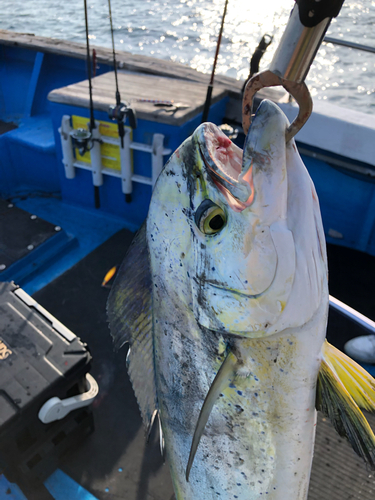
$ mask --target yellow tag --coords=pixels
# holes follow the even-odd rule
[[[109,168],[120,171],[121,170],[120,155],[120,146],[106,143],[102,143],[100,147],[101,148],[102,166],[105,168]],[[119,139],[117,123],[99,121],[99,129],[101,136],[108,137]],[[72,121],[73,129],[81,128],[86,129],[88,128],[89,118],[72,115]],[[90,152],[86,152],[83,156],[80,155],[77,148],[75,148],[76,160],[84,162],[91,163],[91,159]],[[126,129],[130,131],[130,140],[132,140],[132,131],[131,127],[125,126]]]
[[[12,351],[6,346],[4,342],[0,340],[0,360],[3,360],[9,357],[12,353]]]

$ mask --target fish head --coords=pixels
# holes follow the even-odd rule
[[[262,101],[246,138],[243,151],[230,141],[217,126],[209,123],[202,124],[181,146],[170,159],[159,177],[151,200],[147,229],[153,275],[159,299],[168,302],[174,310],[171,315],[183,315],[185,319],[192,317],[201,326],[211,330],[252,338],[266,337],[289,327],[301,326],[311,319],[321,302],[326,280],[326,261],[322,225],[315,189],[298,153],[293,140],[285,144],[285,131],[289,124],[283,112],[271,101]]]

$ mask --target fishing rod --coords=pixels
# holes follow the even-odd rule
[[[209,84],[207,90],[206,98],[201,123],[207,122],[210,107],[211,103],[211,99],[213,88],[214,79],[216,68],[217,61],[219,53],[224,25],[225,18],[227,10],[228,0],[225,0],[225,4],[221,22],[220,32],[219,33],[214,60],[213,67]]]
[[[118,80],[117,65],[115,47],[113,26],[111,4],[111,0],[108,0],[109,19],[110,23],[112,45],[113,61],[115,80],[116,90],[115,94],[116,104],[115,106],[110,106],[108,112],[109,117],[112,121],[116,121],[118,126],[118,132],[120,140],[121,150],[124,146],[125,129],[124,122],[128,116],[130,127],[134,130],[137,126],[136,115],[134,110],[126,104],[122,102],[119,89]],[[131,193],[126,193],[125,198],[126,202],[131,202]]]
[[[74,145],[78,150],[81,156],[95,147],[100,147],[98,143],[100,142],[96,129],[96,125],[94,115],[94,111],[92,89],[91,68],[91,64],[89,40],[87,1],[84,0],[85,23],[86,37],[86,54],[87,72],[89,87],[89,96],[90,102],[89,106],[90,112],[90,121],[88,125],[88,130],[81,128],[72,130],[70,134]],[[94,164],[99,162],[91,156],[91,159],[93,175],[94,193],[94,200],[95,208],[100,208],[100,199],[99,186],[103,184],[100,166]]]
[[[117,66],[116,55],[115,51],[114,34],[112,16],[111,5],[111,1],[109,0],[108,1],[109,16],[111,32],[112,46],[113,57],[114,69],[115,76],[116,92],[116,105],[120,105],[121,104],[121,100],[118,83]]]
[[[86,49],[87,53],[86,56],[87,70],[89,87],[90,109],[90,131],[96,128],[94,116],[93,101],[92,91],[91,70],[91,60],[90,53],[89,38],[88,21],[87,0],[84,0],[85,19],[86,41]]]
[[[90,123],[89,128],[92,139],[93,132],[96,127],[94,115],[93,97],[92,92],[91,69],[91,62],[89,40],[88,19],[87,0],[84,0],[85,19],[86,41],[87,56],[86,56],[89,87],[90,109]],[[94,185],[94,198],[95,208],[100,208],[100,197],[99,186]]]

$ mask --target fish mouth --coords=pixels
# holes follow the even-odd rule
[[[237,146],[215,125],[211,123],[204,123],[197,131],[197,136],[201,156],[206,167],[208,173],[218,188],[225,197],[231,208],[236,211],[241,211],[253,203],[254,196],[254,189],[252,175],[252,164],[248,165],[244,165],[243,158],[243,151]]]

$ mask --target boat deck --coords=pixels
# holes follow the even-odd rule
[[[145,441],[145,435],[137,405],[125,368],[126,349],[114,352],[108,330],[105,308],[109,290],[101,287],[102,280],[108,269],[121,261],[132,238],[132,233],[124,229],[115,234],[65,273],[33,295],[36,300],[88,344],[93,357],[92,373],[100,385],[100,393],[94,405],[95,432],[60,464],[60,470],[45,482],[45,486],[37,489],[22,488],[28,500],[67,499],[67,490],[76,491],[69,499],[101,500],[114,499],[139,500],[170,500],[174,498],[168,466],[164,464],[159,451],[157,433],[153,434],[148,445]],[[308,500],[373,500],[375,492],[375,480],[362,461],[335,432],[330,423],[319,414],[315,454]],[[368,295],[368,282],[374,279],[374,257],[340,247],[329,245],[331,293],[343,300],[350,298],[350,304],[374,319],[371,299]],[[347,339],[362,332],[354,330],[331,312],[328,339],[341,349]],[[368,417],[371,425],[375,430],[375,415]]]

